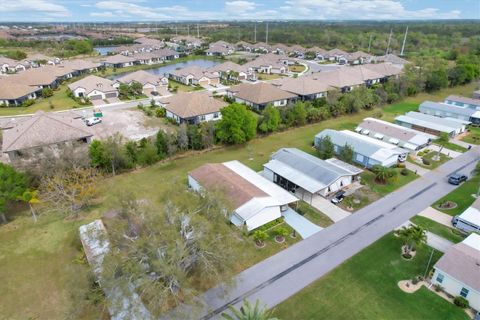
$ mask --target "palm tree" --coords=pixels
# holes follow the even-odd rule
[[[406,247],[407,254],[415,248],[419,247],[426,243],[427,239],[426,230],[419,226],[413,225],[407,227],[405,226],[394,232],[403,242]]]
[[[379,182],[386,183],[390,175],[389,169],[384,166],[378,165],[376,165],[372,167],[372,170],[375,175],[375,180],[377,180]]]
[[[433,160],[438,161],[440,160],[440,154],[444,147],[449,141],[449,137],[447,133],[444,132],[440,134],[438,139],[435,140],[435,143],[440,146],[440,148]]]
[[[28,204],[34,220],[34,222],[37,222],[37,218],[33,205],[36,204],[40,203],[40,201],[38,197],[38,192],[37,190],[29,191],[31,190],[26,190],[22,195],[18,197],[18,199]]]
[[[395,235],[399,237],[402,241],[403,243],[406,247],[409,252],[409,246],[408,244],[410,243],[412,237],[410,228],[405,226],[402,227],[402,228],[395,231]]]
[[[231,314],[222,313],[222,318],[226,320],[279,320],[276,318],[271,316],[272,312],[265,307],[260,307],[258,299],[255,303],[255,305],[251,305],[247,300],[244,300],[242,307],[238,310],[232,306],[229,306],[229,310]]]

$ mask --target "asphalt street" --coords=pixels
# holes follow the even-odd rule
[[[195,318],[202,319],[217,319],[224,310],[230,305],[240,306],[245,298],[253,303],[258,299],[264,304],[270,307],[277,305],[324,275],[342,263],[403,223],[427,207],[435,201],[456,188],[447,183],[447,176],[457,171],[469,174],[473,171],[476,162],[480,160],[480,147],[476,147],[471,150],[435,169],[396,191],[362,209],[333,225],[257,264],[237,275],[233,281],[236,285],[225,291],[225,287],[221,285],[208,291],[200,297],[207,306],[200,311],[195,311]]]

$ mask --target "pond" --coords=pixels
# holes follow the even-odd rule
[[[151,73],[155,75],[163,75],[177,69],[193,66],[198,66],[205,69],[216,65],[222,62],[218,61],[203,59],[193,59],[195,60],[190,60],[167,65],[145,70],[147,72]],[[128,72],[115,75],[107,78],[114,80],[128,74],[132,73],[134,71]]]
[[[108,54],[108,52],[109,52],[115,48],[117,47],[115,46],[105,46],[101,47],[94,47],[94,50],[98,52],[99,54],[103,56]]]

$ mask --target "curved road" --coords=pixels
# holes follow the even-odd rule
[[[480,147],[476,147],[471,150],[435,169],[398,190],[375,202],[333,225],[263,261],[244,271],[235,277],[234,281],[236,285],[225,294],[223,284],[204,293],[200,298],[208,305],[199,312],[195,312],[195,318],[202,319],[217,319],[224,310],[231,304],[239,307],[245,298],[253,302],[258,299],[270,307],[275,306],[321,277],[343,262],[348,259],[412,217],[438,199],[452,191],[455,187],[447,183],[447,176],[458,171],[469,174],[474,169],[476,162],[480,160]]]

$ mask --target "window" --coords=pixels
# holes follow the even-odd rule
[[[214,113],[213,118],[215,118],[215,119],[219,117],[219,113]]]
[[[437,276],[436,280],[438,283],[442,283],[444,278],[444,275],[439,273]]]
[[[461,296],[465,298],[468,296],[469,290],[463,287],[461,290],[460,295]]]

